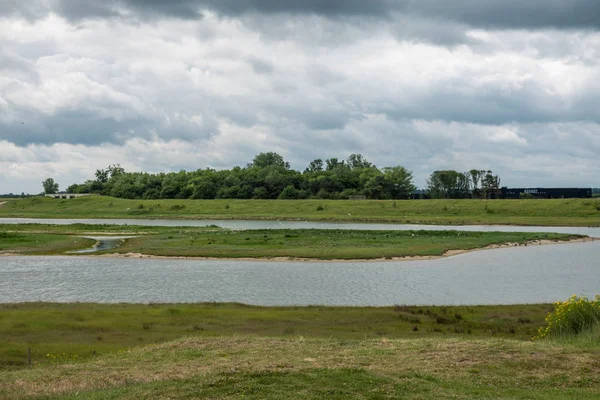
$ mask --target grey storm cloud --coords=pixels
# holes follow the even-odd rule
[[[248,58],[248,61],[254,71],[259,74],[270,74],[274,71],[274,67],[269,63],[265,61],[261,60],[256,57],[253,56]]]
[[[0,0],[0,193],[31,177],[31,190],[39,189],[39,173],[54,169],[59,178],[119,162],[131,169],[155,171],[209,166],[223,168],[244,164],[260,151],[279,151],[297,168],[304,168],[311,159],[361,153],[379,166],[402,165],[414,170],[420,186],[433,169],[492,168],[513,184],[531,184],[530,176],[545,182],[593,182],[600,173],[596,158],[600,151],[600,67],[600,0],[321,0],[293,1],[271,0]],[[72,181],[87,179],[83,172]]]
[[[101,1],[93,0],[45,0],[37,1],[3,0],[4,4],[0,11],[0,15],[20,16],[29,19],[43,18],[51,12],[61,15],[70,20],[76,21],[89,18],[110,18],[125,17],[131,14],[143,18],[160,18],[169,17],[187,19],[198,19],[203,16],[199,11],[199,2],[192,0],[172,0],[168,1],[158,0],[105,0]]]
[[[0,14],[17,15],[27,18],[40,18],[52,11],[70,19],[126,17],[132,14],[141,18],[158,18],[167,17],[187,19],[202,19],[202,10],[211,10],[221,15],[234,17],[249,13],[273,14],[278,13],[313,14],[329,18],[348,17],[361,17],[392,18],[396,15],[446,21],[481,28],[512,29],[538,29],[542,28],[559,29],[581,28],[600,29],[600,2],[596,0],[441,0],[310,0],[291,1],[271,0],[132,0],[54,0],[38,1],[4,0]]]
[[[3,118],[0,111],[0,138],[22,146],[34,143],[50,145],[54,143],[63,143],[80,144],[91,146],[107,143],[124,144],[128,139],[139,138],[148,140],[157,137],[167,140],[176,139],[185,141],[206,140],[218,133],[218,124],[212,118],[206,118],[200,124],[185,118],[172,117],[168,119],[164,118],[151,118],[144,116],[117,119],[101,115],[95,110],[80,109],[64,110],[52,115],[47,115],[24,109],[13,111],[10,119]]]

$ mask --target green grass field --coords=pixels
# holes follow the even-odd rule
[[[0,209],[0,217],[63,218],[155,218],[186,219],[243,219],[337,221],[360,221],[423,224],[500,224],[554,226],[600,226],[600,199],[513,200],[462,200],[366,201],[306,200],[129,200],[98,196],[64,200],[40,197],[7,201]]]
[[[0,305],[0,399],[133,399],[150,398],[193,399],[197,398],[232,399],[387,399],[474,398],[497,399],[594,399],[600,397],[600,345],[597,339],[577,342],[544,341],[536,342],[529,340],[552,305],[454,307],[403,307],[371,308],[325,307],[256,307],[232,304],[111,305],[89,304],[32,304]],[[27,350],[31,347],[33,368],[27,368]]]
[[[103,251],[98,254],[121,253],[137,253],[159,256],[208,257],[223,258],[272,258],[277,257],[319,259],[372,259],[419,256],[441,256],[451,250],[470,250],[509,243],[522,244],[539,240],[563,241],[578,238],[582,236],[548,233],[426,231],[363,231],[341,230],[249,230],[241,231],[207,227],[203,228],[86,225],[58,226],[31,224],[16,225],[0,225],[0,252],[26,254],[60,254],[72,249],[92,246],[93,241],[67,235],[116,234],[134,234],[139,236],[128,240],[117,249]]]

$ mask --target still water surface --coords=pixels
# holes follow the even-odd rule
[[[337,229],[360,230],[448,230],[471,231],[530,232],[545,232],[588,235],[594,237],[600,237],[600,227],[591,228],[583,227],[552,227],[530,226],[482,225],[427,225],[405,224],[361,223],[347,223],[300,221],[266,221],[244,220],[185,220],[149,219],[45,219],[23,218],[0,218],[0,224],[22,224],[33,223],[63,225],[78,224],[136,225],[143,226],[165,226],[169,227],[180,226],[200,227],[212,225],[233,229]]]
[[[398,304],[430,304],[445,305],[468,304],[506,304],[552,302],[575,294],[591,296],[600,291],[600,242],[547,246],[532,246],[475,252],[448,258],[426,261],[383,262],[294,262],[134,259],[69,256],[47,257],[0,257],[0,302],[48,301],[67,302],[79,301],[84,302],[239,302],[261,305],[329,305],[382,306]]]

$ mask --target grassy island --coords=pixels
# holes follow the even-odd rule
[[[90,225],[53,225],[24,224],[20,225],[0,225],[0,253],[20,254],[24,255],[63,254],[68,250],[75,250],[93,246],[94,241],[81,237],[96,235],[132,235],[137,237],[128,239],[118,248],[99,252],[94,254],[123,254],[132,253],[153,256],[227,258],[278,258],[326,260],[335,259],[349,260],[388,259],[410,257],[435,257],[489,247],[549,243],[580,239],[584,236],[549,233],[485,232],[433,231],[378,231],[302,229],[294,230],[232,230],[215,227],[157,227]]]

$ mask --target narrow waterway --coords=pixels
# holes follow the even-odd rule
[[[70,251],[67,253],[76,254],[82,254],[93,253],[101,251],[114,249],[120,246],[126,239],[132,238],[135,236],[81,236],[87,239],[95,240],[96,242],[91,248],[79,250]]]
[[[549,246],[531,246],[474,252],[448,258],[426,261],[382,262],[297,262],[185,260],[88,257],[82,256],[0,257],[0,303],[33,301],[80,302],[238,302],[261,305],[325,305],[382,306],[398,304],[427,304],[446,305],[469,304],[509,304],[550,302],[568,297],[573,294],[592,296],[600,290],[600,242]]]
[[[33,223],[61,225],[78,224],[134,225],[143,226],[160,226],[173,227],[178,226],[195,227],[216,226],[233,229],[336,229],[359,230],[448,230],[471,231],[528,232],[540,232],[574,234],[580,234],[595,237],[600,237],[600,227],[558,227],[536,226],[492,225],[427,225],[405,224],[361,223],[346,223],[303,221],[269,221],[247,220],[186,220],[150,219],[46,219],[24,218],[0,218],[0,224],[29,224]]]

